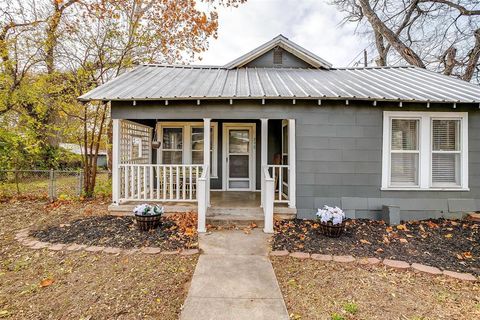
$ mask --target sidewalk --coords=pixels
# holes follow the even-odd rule
[[[242,231],[221,231],[200,235],[199,244],[203,252],[199,259],[180,320],[211,320],[216,319],[229,320],[254,319],[258,320],[262,319],[289,320],[288,314],[271,264],[268,258],[268,236],[260,230],[256,229],[247,235]]]

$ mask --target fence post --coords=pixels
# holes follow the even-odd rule
[[[84,178],[83,171],[79,170],[81,171],[78,171],[78,197],[81,197],[82,193],[83,185],[83,180]]]
[[[56,197],[55,186],[55,174],[53,169],[50,170],[49,188],[49,199],[52,201],[54,201]]]

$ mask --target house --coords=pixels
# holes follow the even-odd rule
[[[113,210],[125,210],[135,202],[156,201],[164,203],[172,210],[198,210],[200,232],[205,230],[205,219],[265,219],[265,232],[272,232],[272,216],[312,218],[318,208],[324,205],[335,205],[343,208],[349,217],[379,219],[392,212],[399,212],[403,220],[439,217],[457,217],[480,208],[480,88],[473,84],[416,67],[335,68],[328,62],[280,35],[224,66],[163,65],[142,65],[80,97],[81,101],[99,100],[110,103],[114,122],[113,161]]]
[[[78,155],[82,156],[84,153],[84,149],[81,145],[72,143],[60,143],[59,146],[64,149]],[[107,168],[108,164],[108,154],[106,150],[100,150],[98,151],[96,163],[97,161],[97,167],[106,168]],[[87,148],[88,153],[89,157],[93,157],[94,153],[89,149],[91,148]]]

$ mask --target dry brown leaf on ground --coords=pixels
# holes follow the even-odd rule
[[[370,241],[364,239],[360,239],[360,242],[363,244],[371,244],[371,242],[368,242]]]
[[[47,279],[43,279],[40,283],[40,287],[47,287],[53,284],[54,282],[54,280],[50,278],[45,278]]]

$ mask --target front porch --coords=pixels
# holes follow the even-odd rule
[[[243,120],[209,119],[197,120],[114,120],[113,151],[113,202],[109,210],[116,213],[129,213],[137,203],[159,203],[164,206],[167,212],[198,212],[198,232],[205,232],[206,223],[238,222],[249,221],[264,225],[264,232],[273,232],[273,214],[282,218],[292,218],[296,216],[295,192],[295,121],[291,119],[261,119]]]

